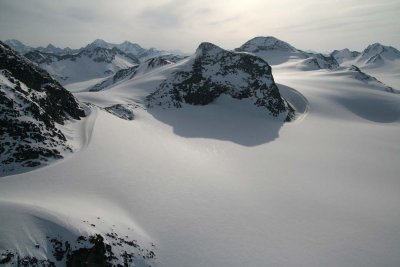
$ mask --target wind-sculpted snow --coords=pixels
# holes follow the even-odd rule
[[[294,110],[288,104],[281,96],[272,76],[271,68],[265,61],[258,57],[244,53],[226,51],[210,43],[202,43],[197,50],[193,60],[188,63],[185,70],[181,70],[174,73],[160,85],[158,89],[147,98],[148,107],[159,106],[170,108],[180,108],[184,103],[192,105],[206,105],[211,103],[221,95],[229,95],[233,98],[238,99],[250,99],[255,106],[265,108],[268,114],[277,117],[283,115],[289,122],[294,114]]]
[[[22,167],[34,167],[50,160],[62,158],[62,153],[71,150],[64,135],[57,126],[70,119],[79,119],[86,114],[69,92],[63,88],[46,73],[1,43],[0,44],[0,145],[1,160],[0,165],[0,174],[16,172]]]
[[[156,245],[137,228],[135,224],[127,224],[114,219],[94,214],[87,214],[81,217],[67,215],[61,210],[51,210],[33,205],[0,201],[0,217],[2,224],[0,246],[0,266],[49,267],[54,266],[105,266],[114,267],[125,266],[129,267],[144,266],[148,267],[155,266],[156,256]],[[21,243],[16,245],[11,241],[18,239]],[[25,247],[18,247],[22,242]]]
[[[142,64],[143,75],[121,72],[117,82],[104,90],[89,92],[85,89],[101,80],[73,91],[80,101],[90,102],[91,114],[75,124],[85,148],[56,164],[30,172],[0,178],[0,262],[9,262],[0,266],[34,265],[79,266],[83,261],[92,266],[113,265],[136,267],[154,266],[167,267],[237,267],[276,266],[293,267],[400,266],[400,205],[400,163],[400,95],[387,92],[386,81],[370,73],[368,68],[344,66],[332,69],[320,69],[318,61],[304,52],[269,51],[229,53],[206,43],[194,56],[175,63],[148,69]],[[208,104],[189,104],[182,98],[202,85],[233,83],[242,86],[260,71],[259,78],[269,85],[275,80],[281,98],[296,110],[294,123],[284,123],[286,112],[281,113],[276,120],[267,108],[254,105],[255,97],[239,98],[225,92],[214,99],[188,98]],[[157,94],[153,107],[145,109],[146,97],[162,86],[165,81],[178,82],[176,88],[180,90],[181,108],[175,108],[168,92],[174,88],[171,84],[163,98]],[[305,59],[317,64],[314,70],[305,71],[299,68]],[[385,70],[396,72],[394,61],[384,59]],[[271,58],[281,65],[272,64],[273,80],[266,73]],[[66,137],[73,134],[63,129],[68,123],[61,127]],[[15,86],[7,79],[3,80],[8,87]],[[164,100],[166,105],[156,106]]]
[[[393,93],[400,94],[400,91],[396,90],[391,87],[386,85],[374,77],[365,73],[358,68],[357,66],[353,65],[352,66],[348,68],[348,69],[354,73],[353,76],[356,79],[368,84],[376,84],[378,88],[381,87],[382,87],[384,91],[390,92]]]

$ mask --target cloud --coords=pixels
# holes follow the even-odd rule
[[[80,47],[97,38],[101,38],[113,42],[128,40],[139,43],[146,47],[157,47],[163,49],[181,49],[185,51],[193,51],[201,41],[210,41],[229,49],[238,46],[254,36],[273,35],[301,48],[317,50],[325,50],[337,47],[351,46],[359,49],[370,43],[379,41],[396,47],[400,47],[400,20],[398,14],[400,4],[399,0],[382,0],[378,2],[370,0],[305,0],[300,2],[295,0],[249,0],[245,1],[229,0],[160,0],[156,1],[136,0],[120,0],[116,1],[100,0],[72,0],[68,1],[38,0],[33,1],[25,0],[0,0],[0,39],[15,38],[32,45],[45,45],[50,42],[60,46]]]

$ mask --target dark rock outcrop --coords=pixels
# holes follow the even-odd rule
[[[271,68],[264,60],[258,57],[247,53],[233,52],[224,50],[217,46],[210,43],[202,43],[198,48],[192,61],[189,61],[185,67],[186,70],[173,73],[167,80],[162,83],[156,91],[147,98],[147,103],[148,107],[157,106],[181,108],[183,103],[194,105],[206,105],[212,102],[222,94],[226,94],[237,99],[242,99],[247,98],[252,100],[255,105],[266,109],[268,113],[276,117],[281,114],[287,114],[286,119],[291,121],[294,111],[281,95],[278,88],[275,83],[272,75]]]
[[[0,151],[1,155],[0,172],[12,171],[17,166],[33,167],[51,159],[57,159],[62,158],[62,152],[70,149],[62,132],[55,125],[62,124],[69,119],[79,119],[86,115],[72,94],[65,89],[46,72],[39,68],[4,44],[0,42],[0,125]]]

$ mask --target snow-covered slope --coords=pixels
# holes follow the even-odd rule
[[[331,54],[331,56],[333,56],[339,64],[342,64],[343,62],[352,61],[360,55],[362,53],[355,51],[350,51],[349,49],[345,48],[346,49],[338,50],[334,50]]]
[[[67,139],[59,126],[64,124],[69,119],[79,119],[84,116],[84,112],[71,94],[63,88],[44,71],[38,68],[7,46],[0,42],[0,124],[1,128],[0,137],[0,144],[1,162],[0,175],[23,171],[24,167],[34,167],[42,164],[52,159],[61,159],[67,150],[72,152],[73,148],[67,143]]]
[[[389,46],[385,46],[378,43],[377,43],[370,45],[357,57],[356,61],[358,65],[368,66],[372,66],[376,67],[381,65],[388,61],[400,60],[400,51],[399,51],[393,47]]]
[[[101,39],[97,39],[80,50],[92,50],[99,47],[101,48],[105,48],[109,49],[116,48],[131,56],[138,58],[142,63],[148,59],[160,56],[165,55],[171,54],[171,52],[160,50],[153,48],[146,49],[140,46],[139,44],[126,41],[120,44],[115,44],[107,42]]]
[[[352,77],[354,77],[356,79],[368,84],[373,84],[377,87],[375,88],[381,88],[381,90],[393,93],[399,94],[400,92],[399,90],[396,90],[391,87],[386,85],[380,81],[373,77],[361,71],[359,68],[354,65],[352,65],[352,66],[348,68],[352,72]]]
[[[348,67],[353,65],[356,66],[364,72],[371,76],[377,78],[386,84],[396,89],[400,89],[400,51],[393,47],[383,45],[379,43],[375,43],[370,45],[360,53],[361,52],[349,51],[347,48],[339,51],[336,50],[330,54],[343,66]]]
[[[138,59],[123,52],[115,48],[107,48],[98,47],[91,49],[81,50],[78,54],[61,56],[35,51],[25,54],[25,57],[31,60],[47,71],[63,85],[84,81],[91,79],[106,77],[114,74],[119,70],[131,67],[139,63]]]
[[[145,74],[165,65],[173,64],[179,61],[184,59],[186,57],[174,55],[165,55],[149,59],[142,63],[138,65],[125,69],[120,70],[113,76],[103,80],[101,82],[89,87],[89,91],[98,91],[115,86],[116,84]]]
[[[102,107],[139,102],[132,120],[123,120],[102,109],[93,107],[97,122],[81,132],[93,132],[87,148],[56,164],[28,173],[4,177],[0,181],[0,252],[5,260],[9,253],[26,261],[28,256],[54,261],[57,266],[65,266],[65,257],[59,262],[53,254],[54,247],[46,236],[62,242],[58,251],[65,252],[65,241],[79,248],[78,238],[101,235],[104,241],[85,243],[86,251],[103,251],[110,245],[115,256],[134,252],[133,262],[126,261],[127,266],[193,267],[214,266],[224,267],[255,266],[316,267],[358,266],[373,267],[383,266],[394,267],[400,266],[399,249],[400,193],[399,167],[400,115],[400,96],[383,90],[379,83],[357,79],[358,71],[341,68],[334,70],[303,71],[296,68],[296,61],[273,66],[274,79],[281,95],[302,115],[294,122],[286,124],[267,115],[247,99],[235,99],[228,95],[222,95],[207,105],[186,105],[181,109],[143,108],[146,98],[164,81],[177,77],[175,73],[192,71],[195,56],[175,63],[166,65],[98,92],[81,92],[74,94],[78,99]],[[212,64],[201,64],[208,67],[203,73],[216,72]],[[113,263],[125,264],[123,258],[117,258]],[[126,240],[135,242],[136,247],[128,246]],[[110,256],[106,253],[94,253],[100,256]],[[114,111],[118,113],[121,106],[115,106]]]
[[[299,71],[300,70],[336,69],[339,65],[332,56],[326,56],[319,53],[308,53],[295,48],[289,44],[274,37],[268,36],[270,37],[256,37],[248,41],[239,48],[235,49],[237,51],[249,52],[262,58],[272,65],[278,65],[284,63],[297,62]]]
[[[310,57],[300,61],[296,64],[296,68],[300,70],[308,71],[325,69],[332,70],[333,70],[339,67],[339,65],[335,59],[331,56],[327,56],[317,53],[315,54],[308,54]]]

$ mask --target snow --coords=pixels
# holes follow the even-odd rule
[[[84,82],[80,82],[72,83],[64,85],[64,87],[68,90],[73,93],[79,92],[86,91],[93,86],[98,83],[100,83],[105,80],[109,78],[110,77],[105,77],[107,78],[98,78],[82,81]]]
[[[348,66],[355,65],[361,69],[364,72],[376,78],[387,85],[395,89],[400,90],[400,51],[390,46],[385,46],[376,42],[375,44],[370,45],[361,53],[356,56],[351,56],[350,50],[346,49],[339,51],[335,51],[332,53],[334,56],[342,66]]]
[[[93,122],[75,126],[88,136],[86,147],[68,158],[47,167],[23,174],[0,178],[0,249],[13,248],[27,254],[43,255],[44,250],[34,250],[31,244],[42,242],[46,232],[59,232],[68,237],[83,232],[106,232],[113,224],[118,231],[134,235],[144,245],[154,242],[157,247],[157,266],[173,267],[188,266],[268,266],[303,267],[318,266],[333,267],[342,266],[393,267],[400,266],[400,193],[400,147],[400,96],[383,90],[375,83],[365,83],[352,77],[348,69],[305,71],[296,68],[297,60],[275,58],[280,64],[272,67],[274,78],[283,95],[300,111],[298,119],[293,123],[281,124],[250,104],[224,96],[208,106],[185,106],[181,109],[133,109],[135,117],[132,121],[123,120],[96,107],[88,118]],[[76,92],[76,98],[104,107],[120,103],[129,104],[142,102],[147,95],[174,70],[178,70],[193,58],[159,68],[100,92]],[[82,220],[96,222],[98,216],[104,223],[94,229]]]

